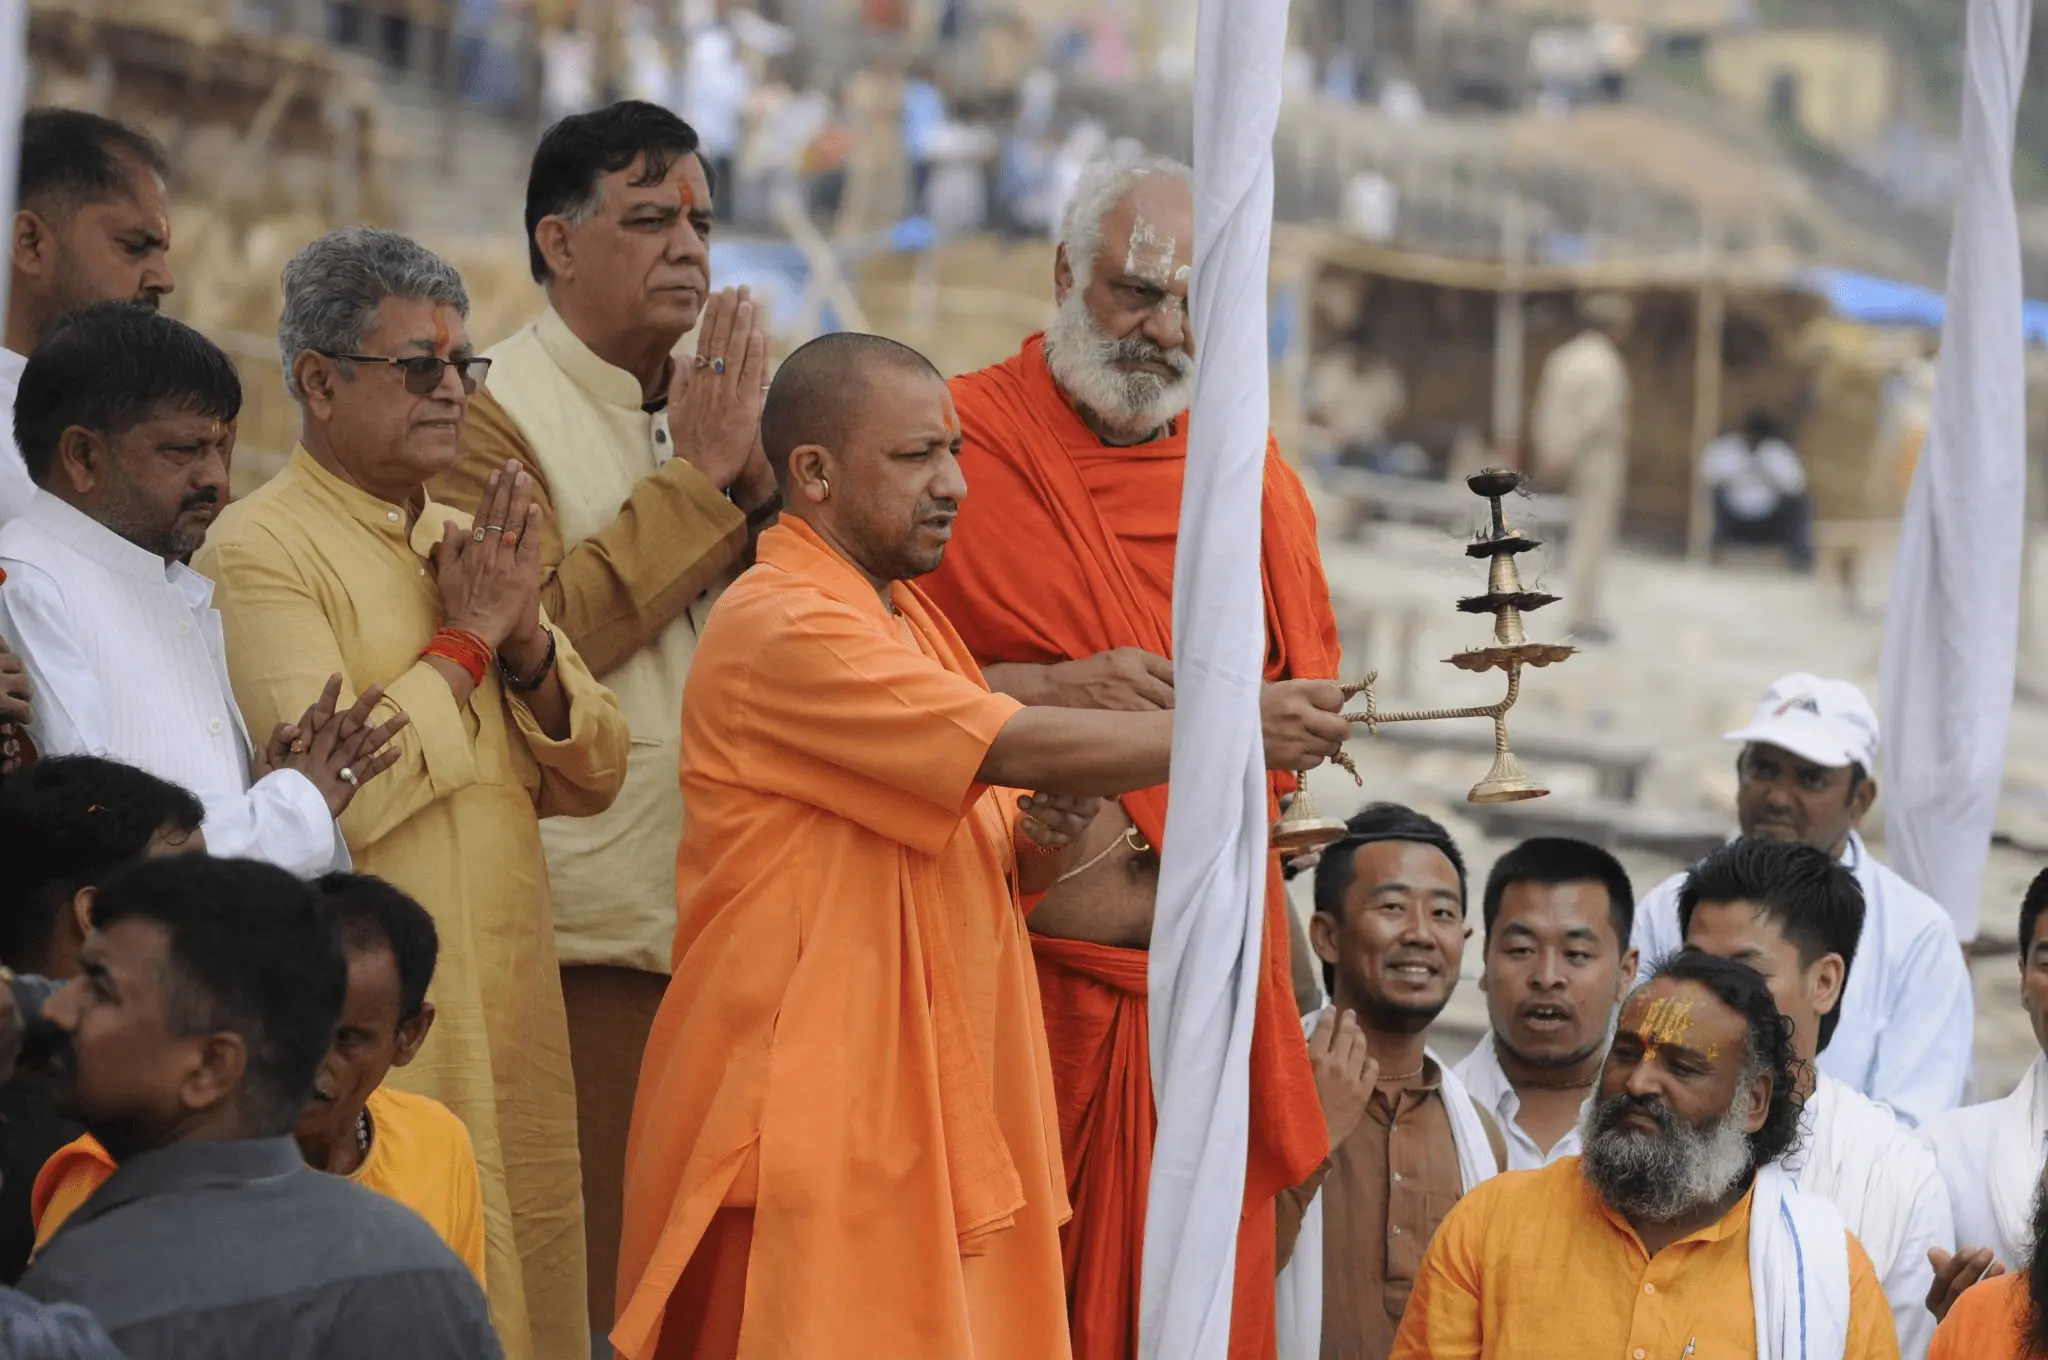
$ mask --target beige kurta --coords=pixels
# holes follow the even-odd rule
[[[1599,626],[1605,622],[1601,599],[1605,567],[1620,527],[1626,487],[1629,380],[1624,362],[1613,341],[1597,330],[1586,330],[1554,351],[1544,365],[1532,415],[1532,436],[1539,484],[1568,486],[1573,502],[1567,562],[1566,606],[1575,627]]]
[[[561,637],[557,661],[571,704],[569,739],[553,742],[493,673],[459,709],[444,678],[418,656],[442,618],[439,595],[422,556],[454,512],[430,502],[409,536],[403,511],[338,480],[300,450],[270,484],[223,512],[194,565],[216,582],[234,690],[253,732],[300,715],[335,670],[344,674],[343,703],[374,682],[387,688],[378,719],[400,709],[409,715],[396,767],[364,786],[340,822],[359,871],[385,877],[430,909],[442,936],[440,962],[431,993],[439,1018],[417,1062],[390,1075],[393,1086],[438,1098],[465,1120],[475,1145],[484,1193],[490,1305],[508,1360],[554,1360],[588,1353],[575,1101],[537,817],[594,815],[609,805],[623,781],[629,733],[615,702]]]
[[[490,473],[514,459],[533,473],[542,505],[543,605],[615,695],[632,731],[626,786],[604,816],[543,827],[560,959],[565,965],[613,965],[666,974],[675,934],[674,868],[684,811],[677,779],[683,687],[699,630],[718,591],[738,572],[747,544],[745,515],[696,469],[674,456],[665,412],[644,410],[639,380],[595,355],[552,310],[493,349],[487,390],[472,399],[459,462],[432,485],[435,496],[466,510],[478,504]]]

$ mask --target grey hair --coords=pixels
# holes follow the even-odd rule
[[[426,300],[451,305],[466,320],[470,299],[457,269],[407,236],[374,227],[356,226],[329,232],[304,247],[285,267],[282,274],[283,306],[278,325],[278,342],[286,389],[295,399],[305,396],[294,372],[296,360],[304,352],[359,353],[386,297]]]
[[[1093,265],[1100,252],[1103,222],[1116,205],[1142,184],[1154,178],[1165,177],[1192,184],[1192,169],[1186,164],[1167,157],[1149,156],[1133,161],[1102,160],[1089,167],[1079,179],[1063,214],[1058,243],[1066,248],[1067,261],[1077,287],[1085,288],[1090,281]]]

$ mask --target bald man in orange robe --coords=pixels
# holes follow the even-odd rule
[[[957,459],[960,423],[943,380],[919,354],[874,336],[831,335],[798,349],[778,372],[763,414],[763,441],[789,506],[709,619],[686,686],[681,776],[690,811],[678,854],[675,967],[644,1057],[629,1143],[615,1346],[629,1360],[1058,1360],[1070,1353],[1057,1226],[1067,1217],[1052,1080],[1022,907],[1064,869],[1097,799],[1163,780],[1173,716],[1032,707],[989,691],[964,644],[911,580],[938,566],[966,488]],[[1334,683],[1270,687],[1263,699],[1268,763],[1298,770],[1333,752],[1346,734]],[[1015,788],[1056,789],[1021,802]]]
[[[1145,710],[1171,706],[1172,580],[1194,367],[1185,304],[1194,227],[1186,168],[1155,162],[1094,172],[1077,188],[1056,260],[1057,319],[1010,360],[952,381],[965,434],[963,465],[978,494],[962,512],[951,551],[926,588],[959,630],[995,689],[1028,702]],[[1052,1058],[1072,1219],[1062,1234],[1074,1353],[1081,1360],[1123,1360],[1136,1355],[1142,1244],[1154,1127],[1147,1002],[1147,964],[1167,791],[1159,786],[1112,803],[1081,838],[1078,865],[1031,914],[1030,929]],[[1306,1178],[1328,1153],[1327,1135],[1291,989],[1288,909],[1277,860],[1270,862],[1261,988],[1253,1038],[1248,1161],[1231,1334],[1233,1360],[1261,1360],[1276,1353],[1274,1196]],[[1335,676],[1340,654],[1310,506],[1299,480],[1269,442],[1265,467],[1262,565],[1268,621],[1267,680]],[[1275,797],[1294,785],[1276,776]]]

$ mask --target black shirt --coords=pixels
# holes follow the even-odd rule
[[[422,1218],[387,1197],[307,1167],[289,1135],[266,1139],[185,1143],[129,1157],[42,1249],[20,1287],[34,1298],[83,1304],[130,1360],[501,1360],[482,1291],[471,1272]]]

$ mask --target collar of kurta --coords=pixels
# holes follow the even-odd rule
[[[889,613],[868,578],[799,516],[783,515],[775,526],[762,533],[756,547],[756,560],[804,578],[835,599],[886,620]],[[901,582],[891,582],[891,601],[899,611],[909,604],[907,587]]]
[[[407,545],[411,551],[425,558],[441,539],[442,525],[452,514],[436,505],[422,488],[420,512],[408,530],[405,508],[380,499],[335,475],[321,464],[302,446],[296,447],[287,472],[309,483],[346,515],[379,536]]]
[[[1702,1228],[1673,1244],[1709,1243],[1723,1240],[1748,1229],[1755,1189],[1753,1176],[1752,1181],[1738,1200],[1719,1220]],[[1627,1237],[1648,1255],[1639,1236],[1627,1219],[1610,1208],[1590,1183],[1583,1179],[1582,1161],[1576,1169],[1580,1172],[1582,1189],[1591,1210],[1607,1222],[1611,1228]]]
[[[580,388],[604,404],[638,413],[647,409],[640,380],[630,373],[609,363],[594,353],[550,306],[534,323],[535,336],[551,360]]]
[[[53,538],[112,573],[160,587],[167,582],[177,588],[196,609],[209,605],[213,584],[189,568],[141,548],[46,489],[38,489],[23,518]]]
[[[73,1216],[73,1223],[94,1220],[128,1203],[186,1189],[227,1188],[309,1171],[294,1139],[286,1134],[267,1138],[197,1141],[176,1144],[130,1156]]]

